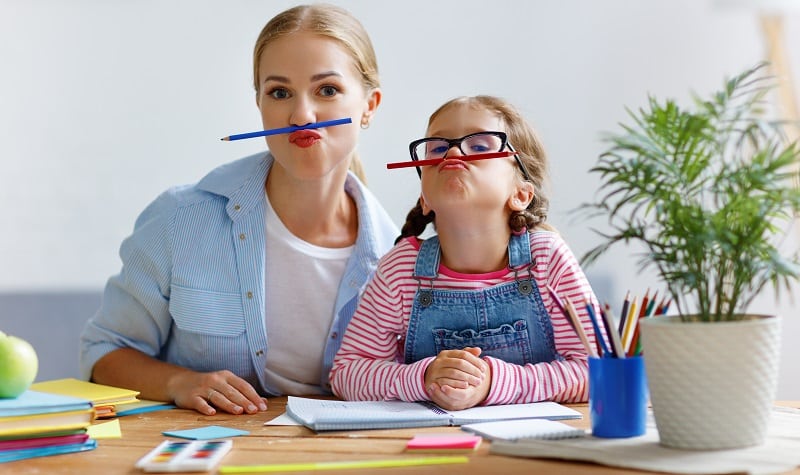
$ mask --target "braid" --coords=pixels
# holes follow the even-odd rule
[[[532,230],[536,228],[550,229],[553,230],[551,226],[545,223],[548,212],[548,199],[540,193],[535,193],[533,199],[526,210],[512,212],[509,218],[509,225],[513,232],[518,233],[524,230]]]
[[[406,221],[402,227],[400,236],[395,241],[396,245],[402,238],[413,236],[418,236],[424,232],[429,223],[433,222],[435,215],[436,214],[432,211],[426,215],[423,212],[420,201],[418,198],[416,205],[409,212],[407,216]]]

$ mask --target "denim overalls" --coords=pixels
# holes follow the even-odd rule
[[[515,281],[479,290],[440,290],[434,288],[441,255],[438,236],[423,241],[416,260],[414,275],[419,285],[412,308],[405,344],[405,364],[438,354],[441,350],[481,347],[481,356],[490,356],[519,365],[549,362],[561,358],[555,350],[553,327],[536,284],[532,280],[533,263],[530,248],[529,233],[512,235],[509,244],[509,268],[515,272]]]

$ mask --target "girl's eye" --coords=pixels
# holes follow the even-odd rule
[[[328,97],[336,95],[339,91],[337,90],[339,89],[334,86],[330,85],[326,85],[326,86],[321,87],[319,91],[322,96]]]
[[[282,88],[275,88],[267,92],[267,95],[275,99],[285,99],[291,96],[290,95],[289,93],[286,89]]]
[[[448,147],[445,145],[441,145],[439,146],[435,146],[430,148],[428,152],[429,155],[443,155],[448,151]]]
[[[471,153],[472,152],[479,153],[483,153],[489,151],[489,147],[486,146],[482,144],[473,144],[470,148]]]

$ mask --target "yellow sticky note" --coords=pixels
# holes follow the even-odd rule
[[[113,420],[89,426],[87,432],[91,439],[101,439],[120,438],[122,437],[120,424],[119,423],[119,419],[113,419]]]

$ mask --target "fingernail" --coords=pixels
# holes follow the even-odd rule
[[[247,411],[250,413],[256,412],[257,409],[255,405],[251,404],[249,406],[248,404]]]
[[[259,404],[259,407],[260,411],[266,411],[267,409],[267,405],[263,402]]]
[[[240,414],[243,410],[243,408],[239,406],[234,406],[234,411],[236,414]]]

